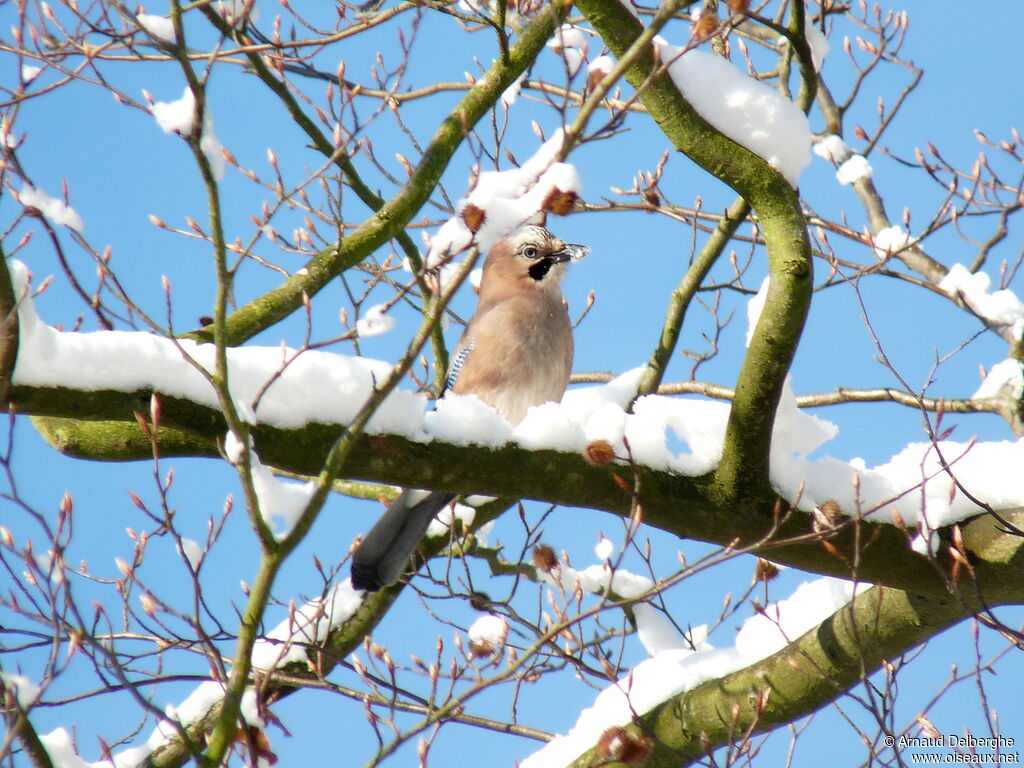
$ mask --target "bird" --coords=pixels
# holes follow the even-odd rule
[[[572,326],[560,286],[569,262],[580,260],[591,251],[587,246],[563,242],[542,226],[527,224],[495,243],[484,261],[476,309],[454,351],[443,394],[475,395],[515,426],[532,406],[560,400],[569,382],[574,352]],[[399,581],[434,515],[456,498],[451,492],[404,489],[362,540],[352,557],[351,582],[356,589],[374,591]]]

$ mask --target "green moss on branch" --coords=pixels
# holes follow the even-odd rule
[[[640,718],[640,723],[629,728],[634,736],[652,735],[652,750],[643,764],[647,768],[679,768],[703,758],[712,749],[779,726],[816,711],[881,667],[884,662],[908,651],[963,617],[962,608],[952,599],[939,601],[923,598],[898,590],[874,587],[774,655],[731,674],[710,681],[670,699]],[[622,765],[602,758],[594,748],[571,764],[577,768],[600,765],[604,768]]]
[[[739,193],[754,209],[767,246],[770,286],[761,317],[755,330],[737,382],[721,462],[714,479],[714,490],[720,504],[731,504],[739,514],[756,512],[757,503],[770,489],[768,474],[770,446],[775,410],[808,313],[812,282],[811,251],[797,191],[766,161],[718,131],[696,111],[664,71],[652,48],[637,58],[625,77],[637,90],[645,107],[675,148]],[[620,57],[642,33],[643,25],[617,0],[578,0],[577,5],[615,55]]]
[[[774,517],[784,506],[771,491],[750,500],[749,515],[737,515],[734,506],[722,503],[713,478],[684,476],[637,466],[644,522],[678,536],[728,546],[747,546],[766,557],[807,571],[886,584],[937,597],[948,596],[952,562],[943,544],[936,562],[911,551],[907,535],[894,526],[864,521],[843,523],[833,531],[815,534],[813,515],[795,509]],[[346,461],[345,477],[459,493],[534,499],[570,506],[593,508],[625,516],[631,514],[631,500],[620,484],[634,484],[630,468],[615,464],[605,467],[593,467],[580,455],[524,449],[512,444],[496,448],[415,442],[395,435],[361,435]],[[74,406],[73,414],[81,420],[85,404],[95,406],[99,422],[71,421],[42,429],[64,453],[85,458],[112,460],[148,459],[152,456],[150,443],[135,421],[135,412],[148,414],[148,402],[136,394],[51,391],[16,387],[13,395],[21,410],[60,416],[62,407]],[[973,575],[962,571],[964,604],[976,609],[984,600],[992,604],[1024,601],[1024,538],[989,530],[981,539],[984,528],[973,523],[963,529],[968,548],[977,558]],[[260,424],[252,430],[256,449],[265,464],[305,475],[316,474],[345,424],[310,424],[300,429],[282,429]],[[159,448],[161,455],[215,456],[226,427],[218,410],[163,396]],[[518,466],[519,472],[507,473],[507,466]],[[1015,525],[1024,525],[1019,515],[1012,518]]]

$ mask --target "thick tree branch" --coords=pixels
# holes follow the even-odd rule
[[[357,440],[346,462],[345,476],[393,484],[461,493],[532,499],[631,515],[631,499],[621,488],[624,480],[629,488],[638,478],[644,522],[682,537],[728,546],[758,543],[759,555],[812,572],[885,584],[941,599],[948,595],[953,560],[947,553],[948,536],[944,533],[936,562],[909,549],[910,533],[884,523],[849,520],[832,530],[816,532],[814,515],[796,509],[780,514],[786,505],[770,490],[750,500],[751,515],[737,515],[734,506],[723,502],[710,477],[682,476],[638,466],[636,479],[627,465],[592,466],[581,455],[527,450],[511,444],[498,448],[419,443],[393,435],[364,435]],[[149,460],[153,446],[136,422],[135,413],[149,414],[147,394],[53,390],[14,386],[11,398],[20,412],[82,419],[89,415],[102,420],[99,434],[88,421],[40,422],[50,443],[68,455],[105,460]],[[982,605],[1024,601],[1024,539],[991,533],[990,516],[982,515],[964,528],[968,550],[979,559],[972,574],[977,583],[963,588],[965,604],[975,611]],[[288,430],[261,425],[252,428],[256,449],[265,464],[309,476],[320,471],[324,457],[346,425],[311,424],[302,429]],[[192,455],[215,456],[226,426],[218,410],[161,395],[162,424],[159,434],[161,456]],[[1013,511],[1003,514],[1021,525],[1021,515]],[[507,473],[507,466],[520,467],[520,471]]]
[[[0,404],[6,404],[17,358],[20,334],[17,307],[18,298],[15,293],[9,270],[6,264],[6,257],[0,245],[0,257],[3,261],[3,269],[0,269]]]
[[[678,768],[692,763],[718,747],[773,728],[809,714],[832,701],[888,661],[909,650],[963,617],[963,609],[954,599],[940,600],[924,598],[896,589],[876,587],[856,597],[854,601],[774,655],[734,673],[712,680],[669,700],[643,716],[629,730],[635,738],[651,735],[653,748],[643,763],[647,768]],[[572,764],[577,768],[599,765],[605,768],[622,764],[608,761],[595,747]]]
[[[737,191],[754,209],[767,244],[770,285],[762,314],[752,338],[737,383],[722,458],[712,484],[720,502],[733,505],[738,514],[750,513],[769,488],[767,467],[775,410],[807,315],[811,293],[811,251],[797,191],[767,162],[713,128],[687,101],[670,77],[658,73],[661,65],[652,48],[637,58],[625,77],[639,91],[640,99],[676,149]],[[577,5],[615,55],[621,57],[643,31],[642,23],[616,0],[580,0]]]

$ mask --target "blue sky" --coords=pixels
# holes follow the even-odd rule
[[[26,137],[17,157],[34,184],[57,197],[65,179],[91,244],[113,247],[113,268],[138,303],[161,316],[163,274],[171,281],[175,330],[185,330],[210,311],[213,286],[209,247],[153,227],[150,214],[181,227],[186,215],[205,223],[203,191],[183,141],[162,133],[148,113],[121,105],[95,84],[76,83],[20,107],[13,132]],[[912,19],[904,55],[927,72],[880,146],[905,159],[930,140],[953,163],[968,166],[982,147],[971,134],[977,128],[998,142],[1019,122],[1024,86],[1016,72],[1021,26],[1016,4],[1007,0],[968,10],[918,0],[902,4]],[[606,215],[588,212],[550,224],[562,238],[591,245],[593,253],[570,271],[564,290],[575,315],[593,290],[597,301],[577,332],[576,371],[623,371],[644,363],[657,336],[667,296],[680,278],[692,235],[687,226],[645,213]],[[66,489],[75,499],[76,538],[68,560],[86,558],[97,577],[117,578],[114,557],[130,558],[132,543],[124,530],[148,528],[127,495],[129,489],[153,503],[152,464],[99,464],[68,459],[46,447],[22,417],[14,426],[14,471],[24,500],[51,517]],[[862,287],[867,316],[900,373],[914,386],[922,386],[933,363],[975,332],[979,325],[940,298],[893,281],[876,280]],[[846,286],[818,293],[794,368],[793,385],[798,393],[896,384],[876,359],[856,294]],[[295,183],[321,162],[275,102],[232,66],[214,73],[209,93],[217,135],[243,166],[267,175],[266,148],[273,147],[287,183]],[[341,744],[362,762],[373,751],[360,706],[321,692],[295,696],[274,708],[293,738],[272,730],[273,747],[285,764],[337,755]],[[624,136],[587,145],[573,155],[588,203],[615,196],[609,186],[628,188],[637,170],[653,171],[668,143],[644,118],[633,117]],[[870,464],[883,462],[908,442],[924,440],[920,414],[900,406],[846,405],[816,412],[840,425],[840,435],[824,449],[845,460],[860,455]],[[322,586],[311,559],[336,564],[378,508],[338,499],[323,512],[313,535],[285,566],[275,596],[281,601],[318,594]],[[449,21],[425,20],[410,59],[410,84],[457,79],[493,57],[493,39],[482,33],[466,37]],[[175,459],[172,499],[182,531],[199,540],[237,486],[232,469],[221,462]],[[255,574],[255,543],[239,508],[210,557],[203,588],[224,617],[244,599],[238,584]],[[903,702],[894,720],[901,725],[937,690],[952,663],[973,664],[969,628],[965,624],[934,640],[902,678]],[[752,561],[741,561],[684,582],[665,597],[678,622],[695,625],[715,620],[726,589],[738,595],[749,581]],[[934,182],[875,151],[870,157],[877,185],[895,220],[908,207],[912,232],[929,217],[944,193]],[[134,720],[110,717],[126,699],[112,695],[103,706],[75,705],[37,710],[38,730],[75,725],[86,759],[99,757],[93,733],[116,739]],[[415,596],[407,595],[374,636],[398,658],[430,657],[438,631],[451,641],[452,629],[431,625]],[[621,521],[593,511],[560,509],[544,522],[545,539],[568,551],[577,565],[590,564],[599,531],[621,539]],[[568,728],[594,691],[578,683],[524,688],[519,705],[524,723],[556,731]],[[532,751],[530,743],[451,725],[431,752],[440,765],[462,763],[467,755],[488,754],[488,764],[509,764]],[[861,228],[865,218],[851,189],[837,185],[831,167],[816,156],[801,178],[801,190],[817,212]],[[978,387],[978,365],[990,366],[1006,356],[1005,344],[991,336],[977,339],[940,368],[935,394],[967,397]],[[672,156],[662,185],[675,203],[687,207],[700,195],[705,211],[723,208],[734,196],[682,156]],[[815,765],[826,748],[858,765],[863,751],[857,736],[833,712],[809,728],[795,754],[794,765]],[[104,70],[123,92],[140,101],[142,87],[162,102],[180,98],[183,80],[175,64],[121,65]],[[726,294],[720,315],[736,312],[719,341],[723,353],[699,371],[698,378],[732,385],[746,334],[745,296]],[[345,59],[350,77],[365,77],[378,49],[397,61],[396,28],[410,32],[408,19],[326,51],[321,61]],[[246,236],[265,193],[229,169],[222,184],[227,237]],[[538,146],[531,119],[549,133],[557,127],[551,112],[522,97],[510,110],[506,145],[522,161]],[[846,125],[874,126],[877,98],[891,104],[909,78],[905,69],[891,65],[868,79]],[[167,540],[152,544],[142,573],[172,595],[185,570]],[[59,279],[36,303],[46,322],[71,326],[83,308]],[[394,152],[416,156],[400,130],[385,115],[370,126],[378,158],[397,174]],[[403,106],[401,114],[422,143],[458,93]],[[314,300],[315,331],[324,338],[341,333],[337,312],[348,301],[337,280]],[[977,704],[960,709],[972,691],[947,698],[939,709],[944,733],[980,726]],[[395,332],[363,343],[362,353],[384,359],[397,357],[416,320],[405,312]],[[948,230],[927,241],[928,253],[945,264],[971,260],[974,251]],[[993,416],[975,416],[958,424],[958,438],[1013,439],[1007,427]],[[60,272],[51,251],[39,233],[20,255],[37,276]],[[658,565],[671,570],[679,548],[693,559],[708,547],[652,535]],[[242,302],[277,284],[277,275],[255,266],[245,268],[236,292]],[[851,81],[840,40],[835,37],[823,73],[836,94]],[[462,150],[449,166],[444,183],[453,200],[464,194],[472,157]],[[694,308],[680,345],[699,350],[715,325]],[[1012,659],[990,683],[993,701],[1010,701],[1021,663]],[[0,503],[0,518],[17,539],[39,536],[38,528],[12,506]],[[99,683],[82,664],[51,688],[53,699]],[[298,318],[264,332],[253,343],[300,343],[304,324]],[[770,599],[782,598],[809,576],[789,571],[771,585]],[[160,686],[153,699],[160,706],[183,699],[193,683]],[[991,264],[1018,256],[1021,240],[1012,233],[994,252]],[[514,550],[523,537],[511,515],[495,531]],[[93,268],[62,232],[76,269],[90,282]],[[478,710],[500,716],[509,707],[503,696],[488,694]],[[755,291],[764,275],[763,252],[757,252],[745,285]],[[726,646],[749,606],[710,639]],[[5,230],[20,208],[8,192],[0,201]],[[779,765],[787,745],[782,734],[762,759]],[[0,77],[13,84],[20,64],[5,53]],[[689,363],[677,355],[667,379],[688,378]],[[285,213],[277,225],[283,233],[301,224],[301,217]],[[472,312],[473,298],[465,291],[455,308],[465,318]],[[0,5],[0,30],[13,24],[13,5]],[[81,595],[110,595],[107,586],[82,583]],[[539,71],[556,81],[556,65],[548,51]],[[350,222],[360,221],[366,210],[358,202],[345,210]],[[472,612],[451,606],[451,620],[465,624]],[[26,654],[20,662],[29,676],[40,657]],[[674,43],[686,34],[681,24],[665,34]],[[359,679],[346,671],[336,681],[355,687]],[[289,270],[303,263],[294,255],[280,261]],[[393,764],[410,764],[416,755],[407,750]],[[537,520],[545,508],[531,504],[527,516]],[[643,651],[632,643],[626,655],[638,661]],[[987,635],[986,651],[1000,647],[997,637]],[[310,84],[307,93],[322,99],[323,87]],[[283,619],[286,609],[277,606],[268,621]],[[359,105],[364,116],[376,106],[368,99]],[[269,18],[277,6],[256,2]],[[820,131],[821,117],[814,110],[810,125]]]

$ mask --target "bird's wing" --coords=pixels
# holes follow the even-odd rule
[[[454,388],[460,372],[468,359],[471,352],[474,346],[474,342],[470,341],[459,349],[450,365],[444,388],[445,392]]]

